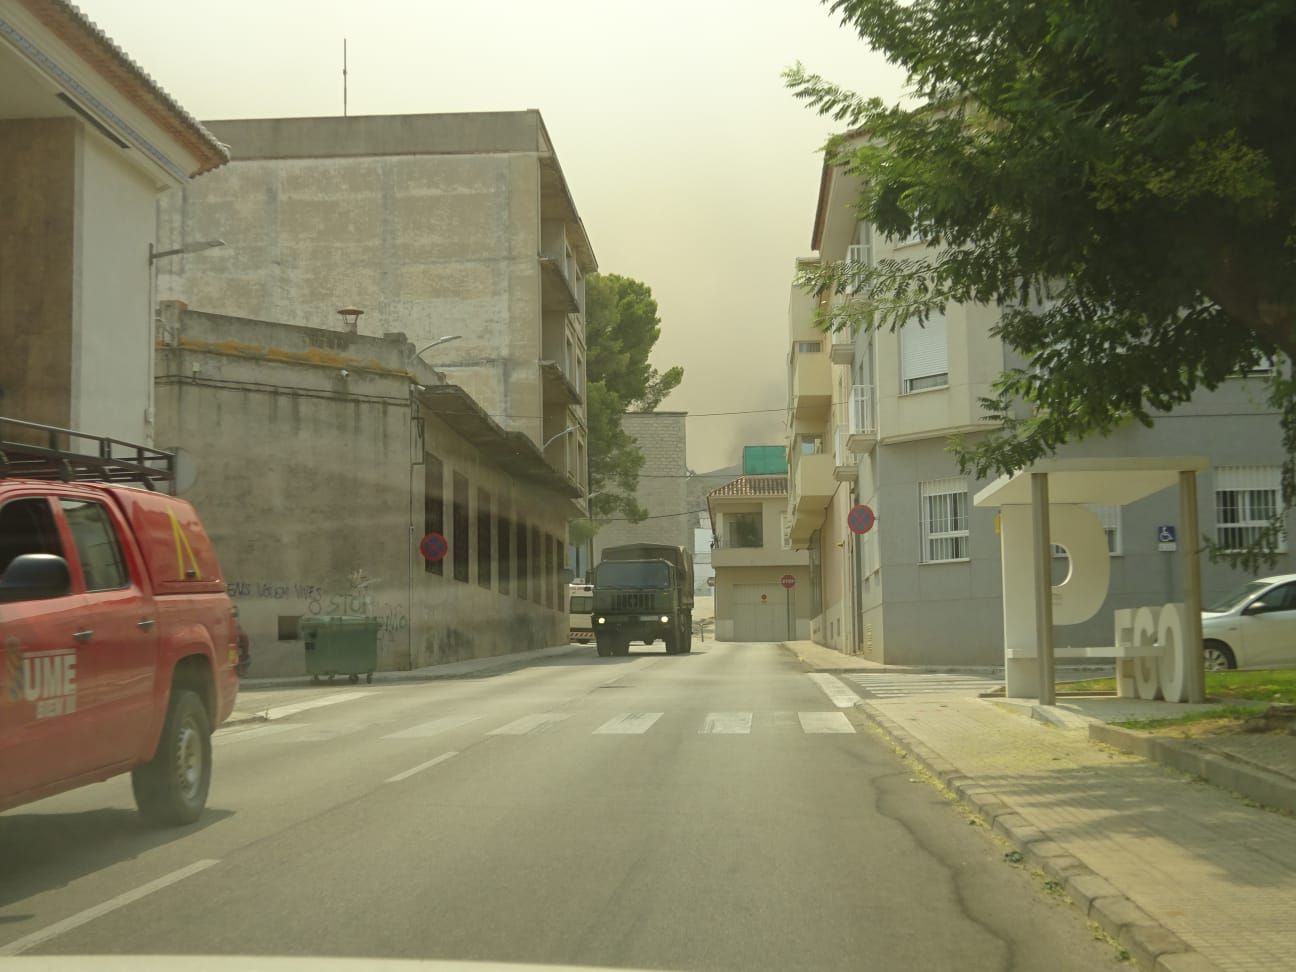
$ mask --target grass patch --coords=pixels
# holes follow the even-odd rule
[[[1111,723],[1117,727],[1139,730],[1161,730],[1203,722],[1238,722],[1250,717],[1263,714],[1269,706],[1266,704],[1224,706],[1213,709],[1196,711],[1175,718],[1165,719],[1137,719]]]
[[[1205,688],[1207,696],[1222,701],[1251,701],[1271,703],[1296,703],[1296,669],[1275,670],[1206,672]],[[1106,692],[1115,694],[1115,678],[1109,677],[1070,682],[1057,683],[1058,693],[1079,692]]]

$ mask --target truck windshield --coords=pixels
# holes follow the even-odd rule
[[[667,564],[660,562],[611,562],[602,564],[597,568],[596,577],[597,586],[605,588],[656,589],[667,588],[670,584],[670,570]]]

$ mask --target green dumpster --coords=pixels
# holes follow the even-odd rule
[[[377,645],[380,620],[373,617],[329,616],[313,616],[300,619],[300,630],[305,646],[306,671],[316,683],[325,675],[331,682],[337,675],[348,675],[351,683],[357,683],[361,674],[366,676],[370,684],[377,664]]]

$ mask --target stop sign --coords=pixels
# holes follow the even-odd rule
[[[791,590],[796,585],[796,578],[790,574],[786,574],[781,577],[780,582],[785,589]]]

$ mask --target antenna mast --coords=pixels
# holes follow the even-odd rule
[[[342,71],[343,81],[343,112],[345,118],[348,114],[347,93],[347,42],[344,37],[343,46],[343,67]]]

